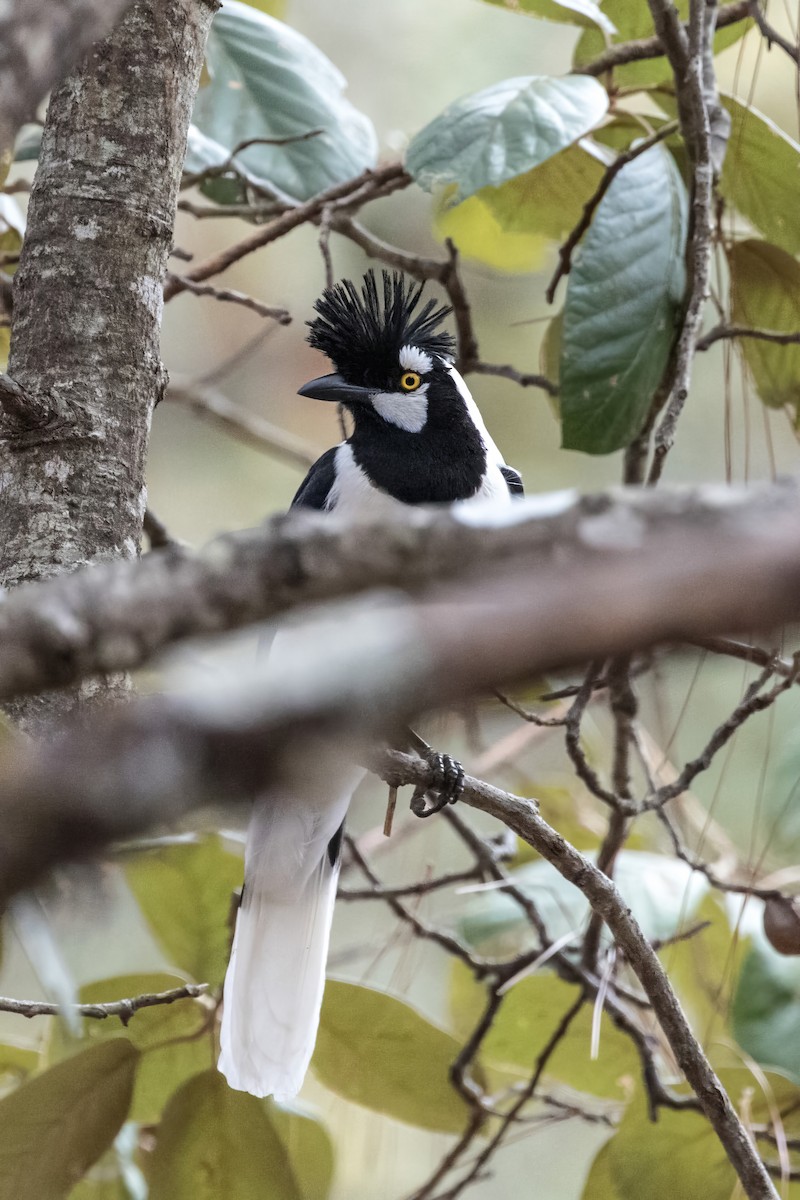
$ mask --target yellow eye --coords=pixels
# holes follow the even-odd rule
[[[421,379],[420,375],[414,372],[408,371],[401,376],[400,385],[403,390],[409,392],[418,389],[421,383]]]

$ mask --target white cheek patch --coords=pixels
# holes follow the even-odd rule
[[[409,432],[420,432],[426,424],[428,407],[427,392],[429,384],[424,384],[412,393],[377,393],[371,397],[371,401],[378,414],[387,422]]]
[[[399,350],[399,363],[402,370],[409,370],[424,375],[433,369],[433,361],[430,355],[417,347],[410,345],[405,345]]]

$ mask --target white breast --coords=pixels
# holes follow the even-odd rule
[[[350,519],[377,518],[395,513],[408,506],[375,487],[355,460],[352,449],[347,443],[342,443],[336,450],[336,478],[328,498],[327,508],[341,514]]]

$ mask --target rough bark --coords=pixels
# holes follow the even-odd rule
[[[9,375],[23,396],[5,408],[0,447],[0,491],[3,525],[0,578],[7,588],[104,558],[136,556],[145,506],[144,469],[151,413],[166,387],[159,346],[163,283],[170,246],[189,119],[214,4],[209,0],[142,0],[132,7],[111,37],[94,45],[81,66],[60,85],[51,98],[29,210],[27,234],[14,284],[14,313]],[[70,707],[76,698],[63,696],[55,707]],[[42,699],[36,709],[48,711],[52,702]]]
[[[80,58],[93,41],[108,34],[132,0],[7,0],[0,8],[0,154],[9,149],[20,126],[35,117],[37,108],[48,92]]]
[[[531,672],[639,648],[664,639],[689,639],[770,626],[800,617],[800,497],[792,482],[759,488],[621,489],[582,498],[570,493],[533,497],[509,510],[510,523],[491,528],[477,513],[415,509],[391,522],[352,526],[335,517],[294,513],[271,520],[258,529],[219,537],[200,553],[178,550],[148,555],[142,562],[114,562],[22,589],[0,606],[0,700],[143,664],[162,649],[188,637],[223,632],[274,616],[301,604],[386,586],[417,594],[439,583],[474,580],[495,586],[490,600],[466,597],[464,611],[441,635],[458,639],[474,605],[490,604],[484,632],[463,657],[467,671],[476,669],[478,652],[484,656],[486,680],[496,683],[512,667]],[[518,622],[520,639],[506,666],[488,644],[492,631],[503,633],[505,621]]]

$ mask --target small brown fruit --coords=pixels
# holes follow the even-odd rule
[[[800,910],[797,901],[783,897],[772,897],[765,902],[763,925],[765,936],[772,946],[780,953],[786,955],[800,955]]]

